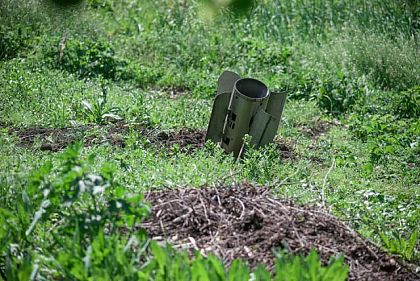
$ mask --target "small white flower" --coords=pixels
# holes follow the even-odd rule
[[[84,181],[80,180],[79,183],[79,189],[81,193],[85,192],[87,188],[86,187],[86,183],[85,185]]]
[[[93,189],[93,195],[100,194],[102,194],[105,190],[106,186],[95,186]]]

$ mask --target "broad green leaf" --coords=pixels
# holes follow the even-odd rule
[[[248,269],[245,265],[244,263],[239,260],[235,259],[232,263],[228,274],[228,281],[236,281],[249,280],[250,277]]]
[[[192,281],[213,281],[211,280],[210,279],[208,273],[204,265],[204,263],[201,257],[197,257],[193,260],[191,268],[192,274]]]
[[[260,264],[261,265],[258,265],[256,269],[253,274],[254,274],[255,280],[256,281],[271,281],[271,276],[269,272]]]
[[[217,280],[221,280],[221,281],[225,280],[226,276],[224,268],[222,263],[219,259],[212,255],[209,255],[208,260],[213,268],[217,275]],[[214,281],[216,281],[215,279]]]
[[[153,240],[150,244],[150,246],[152,253],[158,264],[161,270],[163,270],[165,266],[166,259],[166,255],[165,252],[162,247],[161,247],[154,241]]]

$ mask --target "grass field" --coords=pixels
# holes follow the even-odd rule
[[[215,5],[224,1],[133,1],[89,0],[73,5],[58,5],[48,1],[5,0],[0,3],[0,240],[0,278],[8,280],[57,279],[120,278],[150,280],[133,271],[141,253],[127,255],[121,250],[130,238],[113,229],[146,217],[147,209],[140,199],[136,203],[130,195],[165,188],[199,188],[203,186],[232,185],[246,182],[269,187],[274,196],[305,204],[322,206],[374,244],[420,271],[420,146],[420,48],[419,44],[420,10],[417,1],[376,0],[332,1],[323,0],[257,1],[251,9],[234,11]],[[249,149],[242,160],[238,161],[210,143],[197,145],[208,124],[219,75],[227,69],[265,82],[270,88],[287,91],[288,97],[275,144],[259,149]],[[99,257],[107,250],[122,255],[90,267],[101,268],[107,264],[122,271],[85,271],[82,260],[89,245]],[[88,182],[94,191],[113,187],[97,200],[74,191],[79,181]],[[119,200],[128,206],[124,213],[96,205],[110,206]],[[78,139],[84,148],[63,149]],[[87,217],[92,214],[101,215],[102,221]],[[100,241],[103,248],[96,249],[92,241]],[[156,246],[152,253],[159,257],[161,252]],[[91,178],[100,174],[100,184]]]

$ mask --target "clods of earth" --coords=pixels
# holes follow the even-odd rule
[[[121,134],[127,133],[129,128],[122,123],[117,123],[107,127],[105,128],[107,133],[103,136],[94,133],[95,127],[90,125],[88,126],[56,128],[40,127],[32,127],[24,128],[12,127],[6,128],[9,134],[17,136],[17,145],[26,148],[39,148],[39,150],[56,152],[65,149],[66,147],[79,140],[83,140],[84,145],[87,146],[98,145],[104,143],[109,143],[117,146],[124,147],[125,143]]]
[[[146,139],[147,143],[169,149],[176,147],[182,152],[189,154],[203,147],[205,143],[206,130],[201,130],[182,128],[178,130],[169,130],[165,131],[139,126],[130,125],[123,122],[119,122],[103,126],[96,126],[90,125],[78,127],[51,128],[39,127],[20,128],[4,126],[8,133],[17,137],[17,145],[26,148],[39,148],[40,150],[56,152],[64,149],[71,144],[79,140],[83,141],[84,146],[100,145],[106,143],[116,146],[122,147],[126,147],[125,137],[131,130],[135,131],[139,137]],[[282,159],[295,159],[293,144],[280,138],[275,140],[275,145]],[[102,133],[98,132],[102,129]]]
[[[349,266],[349,280],[420,280],[419,276],[411,270],[409,265],[400,263],[396,257],[392,257],[361,237],[356,232],[333,216],[319,208],[294,204],[293,202],[277,199],[271,196],[268,188],[258,187],[245,184],[239,186],[210,188],[151,191],[145,196],[152,206],[152,216],[141,224],[153,239],[164,243],[168,242],[178,248],[189,251],[192,255],[194,251],[199,251],[205,255],[212,253],[222,259],[226,264],[230,264],[236,257],[248,262],[250,266],[254,267],[261,263],[270,269],[274,267],[275,257],[273,251],[281,249],[294,254],[308,254],[311,249],[316,249],[322,261],[326,264],[333,256],[344,255],[345,261]]]

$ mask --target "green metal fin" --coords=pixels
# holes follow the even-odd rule
[[[224,71],[218,80],[218,84],[217,95],[214,102],[213,106],[210,120],[208,128],[206,135],[206,141],[211,139],[214,143],[218,143],[222,140],[222,135],[230,102],[231,96],[234,86],[235,82],[241,78],[237,73],[230,71]]]
[[[217,144],[221,141],[222,135],[227,114],[230,100],[231,92],[226,92],[217,95],[214,102],[210,120],[206,135],[205,141],[210,140]]]
[[[270,97],[265,111],[276,118],[280,119],[283,112],[287,94],[284,92],[270,92]]]
[[[225,93],[227,92],[232,93],[235,82],[241,78],[237,73],[230,71],[224,71],[218,80],[218,87],[217,94]]]
[[[273,117],[262,109],[260,109],[256,114],[253,119],[250,129],[249,135],[251,136],[251,145],[257,147],[261,146],[260,145],[261,139],[262,139],[267,129],[267,126]]]
[[[277,92],[272,92],[266,108],[266,111],[271,117],[267,124],[266,123],[266,128],[259,142],[259,146],[263,146],[268,144],[272,142],[278,130],[286,99],[287,94],[285,92],[275,93]]]
[[[274,140],[274,138],[277,133],[279,127],[280,119],[281,118],[276,118],[272,116],[271,117],[267,124],[266,123],[266,128],[263,135],[262,136],[259,143],[259,146],[264,146],[270,143]]]

